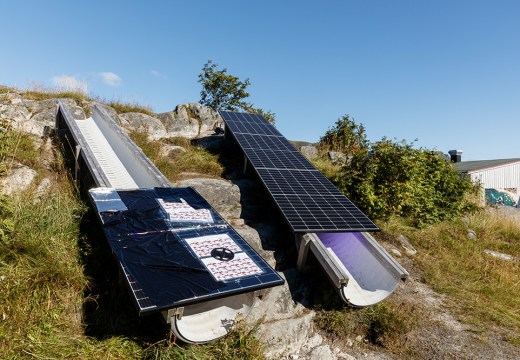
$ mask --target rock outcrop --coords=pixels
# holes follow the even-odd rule
[[[177,106],[175,111],[157,114],[158,119],[163,123],[166,133],[168,137],[183,137],[191,139],[198,137],[206,136],[214,133],[216,127],[222,127],[222,120],[218,114],[213,109],[203,106],[198,103],[191,103]]]
[[[218,113],[213,110],[198,103],[193,103],[178,105],[173,111],[154,115],[133,112],[120,114],[114,109],[109,106],[94,101],[67,99],[60,99],[71,108],[73,115],[76,119],[86,119],[86,114],[90,114],[95,104],[100,106],[117,122],[127,131],[147,131],[150,140],[156,140],[164,138],[181,137],[191,139],[208,136],[214,133],[215,129],[223,126],[222,120]],[[0,94],[0,119],[9,119],[17,129],[39,136],[43,135],[45,126],[54,126],[58,99],[34,100],[26,100],[21,94],[14,92]]]

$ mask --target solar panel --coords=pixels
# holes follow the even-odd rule
[[[378,231],[378,227],[364,214],[298,151],[294,147],[281,133],[261,115],[240,112],[220,111],[227,128],[242,149],[248,160],[287,221],[293,232],[305,233],[309,232],[343,232]]]
[[[102,188],[95,188],[89,192],[98,212],[106,238],[115,257],[124,274],[140,314],[144,314],[206,301],[216,298],[249,292],[282,284],[283,280],[219,214],[192,188],[161,188],[130,190],[118,190]]]

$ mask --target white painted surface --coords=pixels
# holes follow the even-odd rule
[[[110,182],[111,187],[119,189],[132,189],[139,188],[109,143],[92,118],[88,118],[84,120],[75,120],[88,145],[95,157],[102,170]]]

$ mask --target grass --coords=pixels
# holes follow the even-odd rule
[[[6,94],[13,91],[13,89],[11,88],[0,84],[0,94]]]
[[[141,131],[132,131],[130,134],[131,139],[139,146],[146,155],[170,181],[174,182],[181,179],[187,174],[191,176],[195,174],[202,176],[207,176],[216,178],[220,177],[223,172],[222,166],[218,161],[218,156],[211,153],[197,146],[192,146],[188,139],[173,138],[166,142],[176,144],[184,147],[186,152],[179,153],[172,157],[163,156],[161,153],[162,144],[157,141],[152,141],[148,139],[148,133]]]
[[[321,155],[317,158],[311,160],[314,166],[328,178],[334,182],[334,181],[341,169],[341,165],[334,164],[327,158],[326,153]]]
[[[51,190],[45,201],[35,202],[32,198],[32,188],[17,197],[12,213],[13,229],[7,240],[0,242],[0,287],[0,307],[4,321],[0,322],[0,354],[5,358],[10,352],[21,353],[29,349],[37,353],[55,342],[59,343],[72,341],[77,336],[81,334],[81,324],[77,317],[77,309],[81,307],[81,296],[86,280],[83,275],[81,266],[78,261],[76,241],[79,235],[77,223],[84,207],[72,195],[72,189],[64,181]]]
[[[130,303],[127,293],[118,288],[116,270],[107,275],[111,268],[109,261],[113,261],[108,250],[100,250],[100,234],[94,234],[91,216],[72,184],[71,179],[63,165],[63,158],[59,155],[53,167],[53,184],[42,201],[34,200],[35,185],[13,197],[0,195],[0,294],[0,358],[11,359],[31,358],[44,359],[66,358],[79,359],[263,359],[262,348],[254,335],[256,328],[247,328],[242,325],[232,330],[229,336],[207,345],[180,346],[167,339],[167,329],[157,320],[151,328],[143,327],[147,319],[137,320],[124,309]],[[0,163],[5,164],[6,160],[34,164],[41,162],[40,153],[32,142],[35,138],[16,133],[6,127],[3,133]],[[200,149],[194,148],[189,151],[191,161],[208,156]],[[148,151],[157,151],[157,144],[145,142]],[[149,329],[153,332],[162,329],[159,337],[150,336]],[[103,286],[107,276],[112,279]],[[193,165],[184,165],[192,170]]]
[[[45,86],[36,84],[32,84],[30,88],[26,90],[20,91],[24,98],[30,100],[35,100],[39,101],[43,100],[59,98],[68,98],[73,99],[79,101],[89,100],[87,93],[78,89],[79,90],[66,90],[55,87],[55,88]]]
[[[37,136],[17,131],[12,131],[12,130],[2,136],[0,134],[0,140],[3,143],[0,149],[0,157],[8,167],[14,161],[31,167],[38,166],[38,157],[39,153],[34,141]]]
[[[392,299],[389,299],[384,302],[370,307],[358,309],[352,308],[344,305],[330,309],[319,308],[314,319],[315,325],[322,331],[326,333],[328,338],[341,341],[361,337],[363,346],[364,344],[380,346],[396,354],[410,354],[411,350],[407,348],[406,341],[406,335],[411,331],[418,328],[419,324],[419,314],[423,312],[416,306],[406,302],[397,302]]]
[[[171,343],[165,340],[152,345],[144,351],[144,358],[157,360],[176,359],[183,359],[187,360],[196,359],[208,359],[231,360],[239,359],[248,360],[261,360],[265,358],[263,354],[263,349],[260,342],[255,336],[257,326],[249,327],[239,321],[237,326],[225,337],[213,342],[202,345],[179,346]]]
[[[119,100],[107,100],[97,96],[89,96],[85,91],[79,90],[66,90],[56,87],[52,87],[36,84],[32,84],[27,90],[20,90],[0,85],[0,94],[3,94],[15,91],[20,93],[25,99],[37,101],[60,98],[67,98],[76,100],[80,104],[84,101],[95,101],[103,103],[115,109],[118,114],[132,112],[144,113],[151,116],[155,115],[150,106],[144,106],[135,102],[127,102]]]
[[[383,226],[384,230],[393,234],[404,233],[411,240],[413,245],[418,251],[416,261],[424,272],[425,280],[437,291],[448,295],[452,309],[462,321],[486,328],[502,329],[514,344],[520,344],[520,271],[520,263],[506,261],[492,257],[484,253],[486,249],[502,252],[520,258],[520,217],[505,216],[504,213],[488,209],[467,216],[469,226],[459,219],[442,223],[419,230],[399,226],[395,220]],[[477,236],[476,240],[467,239],[468,229],[473,229]]]
[[[125,102],[118,100],[111,101],[104,101],[107,105],[115,109],[118,114],[134,112],[141,113],[148,115],[153,116],[154,114],[151,108],[147,106],[143,106],[135,102]]]

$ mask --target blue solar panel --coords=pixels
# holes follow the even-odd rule
[[[192,188],[156,188],[133,190],[91,189],[90,195],[99,215],[105,235],[113,253],[124,274],[140,313],[143,314],[210,300],[214,298],[253,291],[282,284],[283,280],[219,214]]]
[[[242,149],[248,160],[294,232],[324,232],[375,231],[380,229],[346,197],[320,172],[284,137],[266,119],[259,115],[240,112],[220,111],[222,116],[229,131]]]

